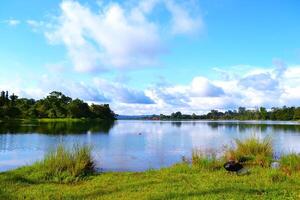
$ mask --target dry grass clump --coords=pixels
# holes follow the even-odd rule
[[[268,137],[261,139],[255,136],[252,136],[248,138],[243,140],[235,139],[236,147],[234,148],[228,149],[225,153],[225,158],[228,160],[235,160],[240,162],[244,162],[251,165],[258,165],[264,167],[269,167],[273,157],[273,155],[272,140]]]
[[[43,160],[38,162],[35,166],[40,172],[41,177],[46,180],[51,180],[57,182],[67,182],[71,181],[78,180],[93,172],[95,168],[94,162],[91,155],[91,148],[87,146],[81,146],[75,145],[70,150],[60,144],[55,150],[48,153]]]
[[[291,175],[292,172],[300,172],[300,154],[292,153],[291,154],[283,155],[280,159],[279,164],[280,162],[280,167],[286,174]]]

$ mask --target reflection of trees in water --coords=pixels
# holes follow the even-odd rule
[[[225,127],[226,129],[230,129],[237,130],[240,132],[245,132],[251,130],[258,130],[262,132],[266,132],[268,128],[274,131],[292,132],[296,132],[300,133],[300,125],[290,124],[255,124],[247,123],[249,124],[244,123],[232,122],[223,122],[225,123],[219,122],[207,122],[208,126],[212,129],[217,129],[220,127]]]
[[[182,123],[181,121],[172,121],[171,124],[173,126],[175,126],[179,128],[181,127]]]
[[[31,133],[52,134],[83,134],[88,132],[89,130],[92,134],[93,133],[99,132],[108,133],[110,129],[114,126],[114,121],[87,121],[83,122],[52,122],[28,123],[13,122],[5,123],[1,123],[0,126],[0,134],[3,133]]]

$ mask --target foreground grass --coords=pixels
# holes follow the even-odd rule
[[[236,148],[230,150],[219,159],[214,151],[205,152],[194,150],[192,156],[191,164],[186,160],[171,167],[158,170],[151,170],[144,172],[111,172],[98,174],[92,173],[94,169],[93,161],[91,157],[91,148],[83,146],[76,146],[72,149],[67,149],[62,146],[46,155],[44,159],[30,166],[24,167],[11,171],[0,173],[0,199],[134,199],[138,200],[143,199],[300,199],[300,154],[287,154],[277,161],[280,165],[277,169],[273,169],[269,166],[270,158],[272,151],[269,140],[260,140],[257,138],[249,138],[243,141],[237,141]],[[247,173],[241,175],[226,172],[222,167],[229,153],[229,160],[235,160],[244,159],[244,163],[247,168]]]
[[[271,138],[267,137],[266,137],[262,139],[259,138],[254,135],[250,136],[250,137],[243,140],[235,139],[236,147],[234,148],[229,149],[225,152],[225,156],[226,160],[234,160],[246,163],[252,165],[258,165],[263,167],[267,167],[271,164],[273,157],[273,151],[272,142]]]
[[[206,170],[191,166],[183,163],[172,167],[159,170],[153,170],[137,173],[121,172],[106,173],[90,176],[85,180],[66,184],[42,181],[33,178],[32,174],[36,173],[32,167],[25,167],[0,174],[0,199],[300,199],[300,173],[295,173],[290,176],[284,174],[279,171],[260,167],[252,168],[249,175],[240,176],[228,173],[223,169],[214,171]]]
[[[32,176],[36,179],[54,182],[72,182],[80,180],[84,178],[94,172],[94,163],[93,159],[91,155],[91,147],[87,146],[80,146],[76,145],[69,149],[61,145],[59,145],[55,150],[51,151],[46,155],[44,159],[35,163],[30,167],[35,173],[28,173]]]

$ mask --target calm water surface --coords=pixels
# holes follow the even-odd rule
[[[0,123],[0,171],[4,171],[31,163],[42,158],[45,153],[61,143],[70,147],[75,144],[89,144],[93,146],[93,155],[96,161],[98,170],[109,171],[140,171],[152,168],[157,168],[169,166],[181,160],[183,156],[190,157],[193,148],[212,149],[221,149],[226,145],[233,145],[233,138],[245,138],[255,133],[258,137],[272,136],[274,149],[277,155],[287,152],[300,152],[300,124],[293,122],[249,121],[178,121],[131,121],[121,120],[111,124],[95,123],[60,123],[24,124],[15,124]]]

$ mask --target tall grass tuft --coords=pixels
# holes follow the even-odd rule
[[[299,172],[300,170],[300,154],[292,153],[291,154],[283,155],[280,159],[280,167],[286,174],[291,175],[292,172]]]
[[[193,149],[192,156],[192,166],[202,169],[211,170],[217,170],[222,168],[222,167],[223,161],[222,163],[221,159],[217,158],[217,155],[215,151],[211,150],[203,151],[199,149]]]
[[[225,154],[226,159],[229,160],[234,160],[247,163],[247,164],[254,165],[259,165],[263,167],[269,167],[272,160],[273,154],[272,142],[271,138],[267,137],[263,139],[259,139],[259,138],[255,136],[252,136],[244,140],[235,139],[236,147],[237,148],[232,149],[228,149],[226,153]]]
[[[75,145],[70,150],[60,144],[55,150],[48,153],[43,160],[36,163],[36,166],[41,173],[42,178],[45,180],[59,182],[67,182],[79,180],[90,174],[94,171],[95,167],[94,162],[91,155],[91,147],[85,146],[81,146]]]

